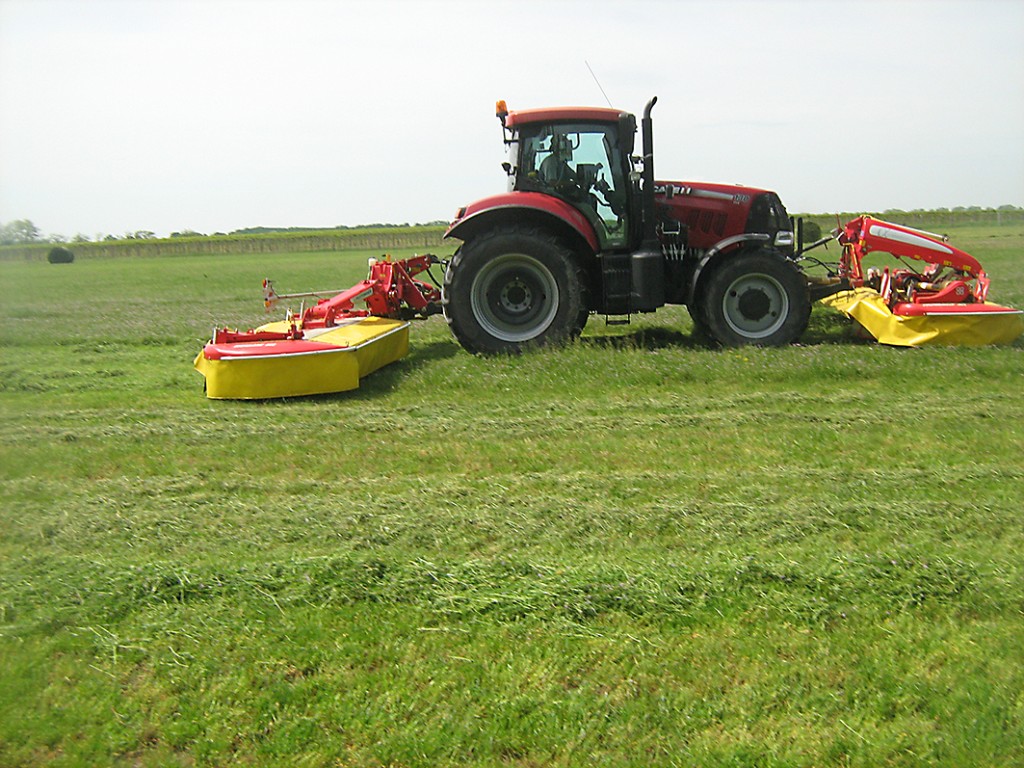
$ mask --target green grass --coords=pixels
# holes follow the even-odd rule
[[[0,691],[0,764],[21,765],[661,766],[1014,765],[1024,762],[1024,427],[1024,341],[1003,348],[899,350],[862,342],[838,314],[818,306],[803,344],[785,349],[708,350],[692,342],[686,310],[673,307],[613,328],[594,317],[579,344],[512,358],[475,358],[458,348],[439,317],[415,325],[410,355],[343,395],[258,403],[206,401],[190,363],[213,325],[261,323],[259,280],[270,275],[282,291],[345,287],[363,276],[367,253],[321,254],[80,260],[70,265],[0,262]],[[993,300],[1024,307],[1024,227],[960,227],[952,241],[978,256],[993,277]]]

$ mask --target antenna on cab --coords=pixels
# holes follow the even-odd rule
[[[610,108],[614,108],[611,102],[603,88],[601,84],[593,70],[587,61],[585,59],[585,64],[609,106]]]

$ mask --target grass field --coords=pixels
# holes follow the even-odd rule
[[[364,275],[367,252],[0,263],[0,499],[0,765],[673,766],[1007,766],[1024,764],[1024,341],[1004,348],[900,350],[859,341],[840,315],[818,306],[803,344],[786,349],[707,350],[691,341],[686,310],[674,307],[615,328],[594,317],[579,344],[508,359],[473,358],[453,343],[440,317],[414,327],[410,357],[371,376],[352,394],[251,404],[207,401],[190,363],[213,325],[261,323],[259,281],[270,275],[282,290],[346,287]],[[993,299],[1024,307],[1024,225],[959,227],[952,242],[977,255],[993,277]]]

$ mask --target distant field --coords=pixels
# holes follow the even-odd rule
[[[803,344],[783,349],[708,350],[692,341],[686,309],[670,308],[615,328],[594,317],[578,344],[511,358],[476,358],[458,348],[439,317],[415,325],[409,357],[367,378],[358,392],[260,404],[207,401],[190,362],[215,324],[252,325],[263,321],[258,284],[267,275],[283,290],[340,289],[363,277],[369,251],[83,259],[69,265],[0,260],[0,765],[672,766],[1011,766],[1024,762],[1024,340],[1004,348],[900,350],[860,341],[842,316],[817,306]],[[972,224],[949,229],[953,243],[976,255],[993,277],[993,300],[1024,307],[1024,225]]]

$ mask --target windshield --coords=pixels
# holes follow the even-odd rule
[[[628,191],[622,170],[623,166],[618,147],[616,126],[589,124],[554,124],[556,125],[525,126],[519,137],[519,158],[516,189],[542,191],[565,199],[581,210],[593,224],[603,245],[622,245],[626,243],[628,231],[626,224]]]

